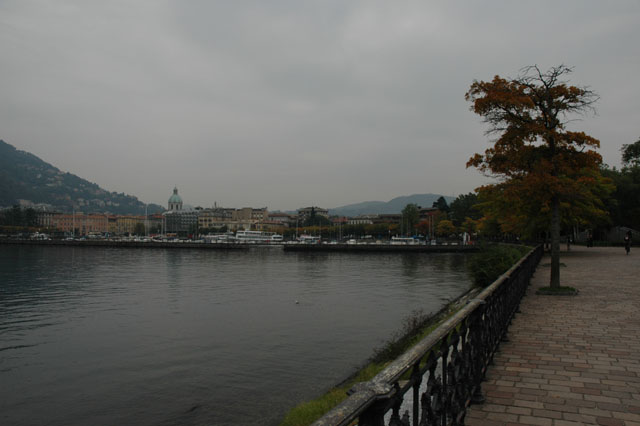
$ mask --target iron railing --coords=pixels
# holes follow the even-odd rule
[[[361,426],[392,426],[463,425],[467,408],[472,403],[480,403],[484,401],[481,390],[481,382],[501,340],[505,340],[507,329],[518,308],[533,273],[543,254],[543,246],[538,246],[461,309],[420,342],[389,365],[370,381],[357,384],[349,392],[349,397],[316,422],[313,426],[333,426],[357,424]],[[405,397],[409,392],[412,396],[405,401]]]

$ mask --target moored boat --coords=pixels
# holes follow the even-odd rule
[[[259,231],[245,230],[241,230],[236,232],[235,239],[237,242],[246,243],[261,243],[265,244],[274,243],[283,243],[283,236],[276,233]]]

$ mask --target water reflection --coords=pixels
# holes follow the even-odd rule
[[[419,263],[420,255],[416,253],[408,253],[401,255],[403,271],[403,275],[408,278],[413,278],[417,277],[417,275],[419,268]]]

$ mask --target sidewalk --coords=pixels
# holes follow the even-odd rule
[[[562,426],[590,424],[613,426],[640,426],[640,248],[633,246],[628,257],[623,248],[598,248],[572,247],[570,252],[561,252],[561,285],[578,288],[578,296],[540,296],[535,294],[536,288],[548,285],[550,273],[549,257],[545,256],[538,267],[521,305],[521,313],[516,314],[508,333],[509,341],[501,343],[482,387],[487,401],[481,405],[472,405],[467,413],[466,425],[528,425]]]

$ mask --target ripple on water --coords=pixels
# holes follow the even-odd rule
[[[46,423],[51,425],[112,424],[274,424],[295,402],[319,394],[355,370],[379,344],[400,328],[403,319],[417,308],[430,313],[468,288],[463,255],[340,254],[285,253],[278,249],[231,252],[187,250],[135,250],[103,248],[0,247],[0,398],[4,420],[16,425]]]

